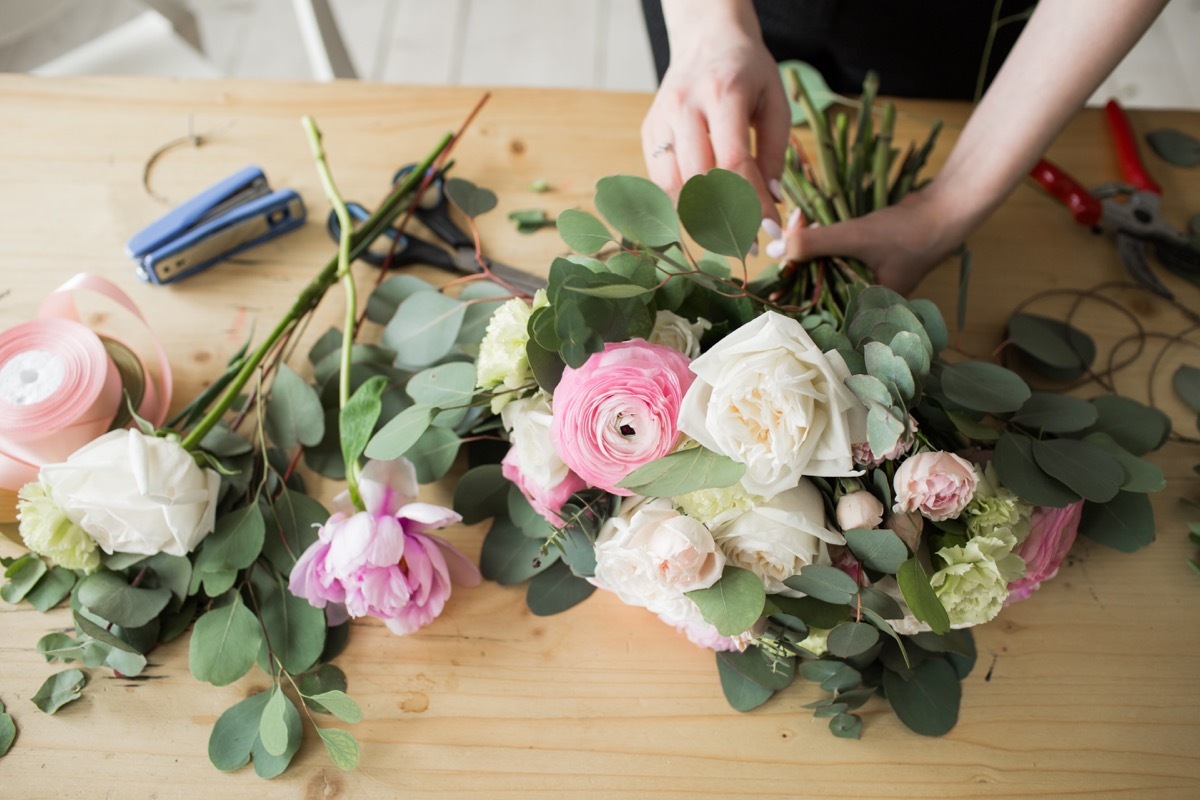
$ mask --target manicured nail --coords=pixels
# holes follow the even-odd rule
[[[776,259],[782,258],[786,251],[786,243],[781,239],[776,239],[768,243],[765,248],[765,252],[768,257]]]
[[[795,208],[789,216],[786,227],[788,229],[793,228],[799,221],[801,216],[801,212],[800,208]]]
[[[768,183],[768,185],[770,192],[777,202],[782,202],[783,199],[780,181],[776,179],[771,179]]]
[[[763,219],[761,225],[762,228],[771,240],[777,240],[782,237],[783,231],[778,223],[770,219]]]

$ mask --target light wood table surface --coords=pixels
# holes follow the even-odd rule
[[[371,619],[355,622],[350,645],[338,661],[365,716],[353,730],[364,748],[357,772],[339,772],[310,731],[289,772],[269,784],[246,770],[220,774],[205,757],[209,731],[220,712],[267,682],[257,670],[228,688],[198,683],[187,672],[186,637],[152,652],[146,681],[130,681],[93,669],[84,698],[49,718],[28,701],[54,666],[33,649],[40,635],[71,625],[63,609],[46,615],[0,604],[0,697],[18,722],[19,739],[0,763],[0,795],[6,798],[477,797],[1031,797],[1192,798],[1200,795],[1200,578],[1188,569],[1184,496],[1198,497],[1197,448],[1171,444],[1153,458],[1168,473],[1168,489],[1154,498],[1159,539],[1133,556],[1080,542],[1057,580],[976,632],[980,664],[965,682],[959,725],[943,739],[924,738],[906,730],[879,699],[865,706],[862,741],[837,740],[801,706],[823,695],[803,679],[752,714],[733,712],[721,694],[713,658],[645,613],[601,593],[562,616],[537,619],[525,609],[523,589],[487,585],[455,592],[444,616],[418,634],[399,639]],[[0,327],[31,319],[44,295],[81,269],[107,277],[131,293],[165,343],[174,365],[179,399],[189,397],[212,379],[251,329],[264,331],[333,251],[323,227],[327,206],[298,120],[305,113],[317,117],[343,195],[370,204],[382,197],[394,168],[421,157],[465,116],[482,91],[462,88],[108,79],[56,80],[3,76],[0,87]],[[497,191],[500,207],[479,221],[486,253],[543,272],[564,247],[552,230],[519,236],[505,216],[517,208],[590,208],[594,181],[612,172],[644,173],[637,132],[649,95],[504,89],[496,91],[455,153],[457,174]],[[276,187],[296,188],[310,206],[305,228],[171,288],[139,284],[122,250],[127,237],[167,209],[142,188],[145,162],[161,144],[188,133],[189,119],[206,144],[170,150],[149,174],[152,190],[176,203],[247,163],[260,164]],[[969,242],[974,256],[963,349],[984,356],[999,344],[1005,320],[1024,298],[1043,288],[1083,287],[1124,277],[1112,243],[1081,228],[1037,188],[1023,185]],[[1088,186],[1119,177],[1102,115],[1085,111],[1059,139],[1049,155]],[[1174,168],[1146,153],[1150,170],[1163,186],[1165,215],[1178,225],[1200,209],[1200,171]],[[903,101],[897,141],[922,139],[933,116],[949,124],[932,166],[940,164],[969,109],[963,105]],[[1146,294],[1124,296],[1147,328],[1174,333],[1187,325],[1182,316]],[[933,272],[917,294],[934,298],[954,325],[958,269],[949,263]],[[1128,322],[1090,306],[1082,318],[1103,349],[1130,330]],[[1138,131],[1169,125],[1200,134],[1200,114],[1136,111],[1131,116]],[[1195,418],[1170,393],[1173,350],[1155,392],[1182,432],[1195,435]],[[485,525],[452,528],[447,536],[471,558],[477,557]],[[308,334],[312,338],[340,318],[341,295],[335,287]],[[1120,379],[1121,390],[1144,399],[1149,358]],[[1200,289],[1171,278],[1183,302],[1200,309]],[[450,483],[423,487],[425,500],[447,502]],[[535,195],[527,184],[545,178],[554,190]],[[0,554],[21,552],[3,540]]]

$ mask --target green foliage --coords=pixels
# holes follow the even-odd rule
[[[1026,383],[1013,372],[997,365],[985,362],[967,361],[944,366],[941,375],[941,388],[950,400],[968,409],[986,413],[999,413],[1016,411],[1031,397],[1031,391]]]
[[[226,772],[238,769],[249,763],[251,752],[257,738],[263,711],[273,692],[263,691],[250,696],[224,712],[218,719],[210,735],[208,746],[209,761],[218,769]]]
[[[429,427],[405,453],[416,469],[417,480],[421,483],[428,483],[438,480],[446,474],[453,464],[461,444],[461,438],[449,429],[438,427]]]
[[[14,604],[19,603],[31,591],[47,572],[47,566],[42,560],[32,553],[23,555],[7,566],[4,575],[8,582],[0,590],[0,595],[7,603]]]
[[[787,578],[784,583],[790,588],[803,593],[814,599],[833,604],[842,605],[850,603],[858,591],[858,584],[848,575],[839,569],[830,566],[810,564],[802,568],[798,575]],[[796,614],[806,619],[802,614]]]
[[[317,394],[313,388],[284,363],[280,363],[266,403],[264,422],[269,437],[280,448],[290,451],[298,445],[313,446],[320,442],[324,434],[324,412]]]
[[[162,612],[173,595],[168,588],[150,588],[132,587],[118,574],[102,570],[88,576],[78,585],[78,597],[81,604],[105,619],[124,627],[139,627],[147,624]]]
[[[781,62],[778,65],[785,87],[792,86],[796,83],[803,84],[812,105],[818,111],[823,111],[836,102],[839,98],[828,86],[820,72],[814,67],[802,61],[790,60]],[[793,90],[787,92],[791,113],[791,126],[804,125],[808,120],[804,106],[798,101]]]
[[[1173,128],[1162,128],[1148,132],[1145,136],[1146,140],[1156,154],[1172,165],[1180,167],[1194,167],[1200,164],[1200,140],[1193,135]]]
[[[1082,431],[1095,423],[1099,415],[1095,406],[1088,402],[1071,396],[1035,391],[1013,416],[1010,422],[1028,429],[1038,429],[1046,433],[1072,433]]]
[[[950,731],[956,725],[961,698],[961,687],[958,676],[946,660],[932,657],[913,669],[913,677],[906,680],[897,673],[886,669],[883,676],[883,685],[889,702],[901,721],[913,731],[925,736],[940,736]]]
[[[1042,375],[1059,381],[1069,381],[1081,377],[1093,363],[1096,356],[1096,346],[1090,336],[1067,323],[1047,317],[1020,312],[1010,318],[1008,326],[1009,342],[1025,356],[1029,366]]]
[[[503,585],[514,585],[528,580],[543,570],[548,569],[557,558],[557,553],[541,556],[542,542],[526,536],[516,524],[506,516],[497,516],[482,544],[480,559],[480,569],[483,577]]]
[[[52,715],[65,705],[79,699],[82,695],[82,689],[87,680],[85,674],[80,669],[69,669],[50,676],[30,699],[43,712]]]
[[[333,763],[339,768],[345,771],[350,771],[357,767],[360,756],[360,748],[355,738],[349,733],[340,729],[326,728],[317,728],[318,733]]]
[[[223,687],[243,676],[254,663],[262,641],[261,630],[257,618],[243,603],[240,596],[235,593],[231,602],[207,612],[196,621],[189,645],[189,668],[194,678]]]
[[[355,724],[362,720],[362,713],[357,703],[341,690],[329,690],[310,696],[305,696],[306,700],[314,701],[317,705],[344,722]]]
[[[512,485],[502,474],[502,467],[498,464],[485,464],[468,470],[455,485],[452,505],[455,511],[461,515],[463,523],[469,525],[478,523],[485,519],[502,515],[507,512],[509,491]]]
[[[1110,501],[1103,503],[1088,502],[1084,506],[1078,532],[1090,539],[1122,552],[1133,552],[1151,543],[1155,537],[1153,510],[1149,499],[1145,494],[1121,491]]]
[[[466,303],[438,292],[419,292],[408,297],[402,302],[381,335],[381,344],[397,352],[396,365],[402,369],[417,370],[430,366],[447,355],[455,343],[464,322]]]
[[[653,497],[670,497],[702,489],[727,487],[737,482],[745,473],[745,465],[702,447],[696,446],[673,453],[650,462],[636,469],[624,478],[618,485],[639,495]]]
[[[299,674],[313,667],[323,651],[326,634],[326,620],[324,610],[314,607],[303,598],[295,596],[288,590],[285,576],[278,574],[269,574],[266,570],[256,569],[251,575],[255,606],[264,635],[257,656],[260,666],[269,674],[275,672],[267,648],[284,670],[292,674]]]
[[[374,435],[366,447],[365,454],[370,458],[382,460],[392,460],[408,452],[428,430],[437,410],[431,406],[418,403],[408,408],[392,419]]]
[[[12,716],[6,712],[3,702],[0,702],[0,757],[3,757],[10,749],[16,737],[16,728]]]
[[[1183,401],[1195,412],[1200,414],[1200,368],[1185,364],[1180,366],[1173,375],[1172,382],[1175,390]]]
[[[707,621],[714,626],[722,636],[735,636],[749,629],[762,615],[766,596],[761,580],[750,571],[736,567],[726,566],[721,578],[709,588],[691,591],[686,594],[697,606]]]
[[[473,218],[489,211],[496,207],[497,201],[495,193],[488,189],[479,187],[470,181],[457,177],[444,180],[444,190],[447,198],[467,216]]]
[[[328,520],[329,512],[315,500],[307,495],[286,488],[261,512],[264,519],[265,532],[262,552],[270,561],[274,568],[282,574],[290,574],[292,567],[301,554],[317,540],[317,528]]]
[[[588,255],[597,253],[612,241],[612,236],[600,220],[590,213],[575,209],[566,209],[557,217],[557,228],[561,238],[574,251]]]
[[[421,371],[410,378],[406,387],[407,394],[418,404],[443,409],[433,420],[432,424],[448,428],[455,428],[465,419],[475,393],[476,372],[473,364],[466,362],[449,362]]]
[[[762,218],[761,204],[753,187],[742,177],[725,169],[713,169],[706,173],[696,175],[687,180],[679,193],[678,208],[679,219],[693,240],[702,247],[715,253],[741,260],[745,259],[757,237]]]
[[[633,175],[619,175],[603,178],[598,182],[595,197],[596,207],[612,226],[631,242],[650,247],[664,247],[680,241],[680,231],[673,203],[663,190],[650,180]]]
[[[205,594],[212,598],[225,593],[232,586],[238,571],[250,566],[263,550],[265,531],[265,522],[258,504],[251,504],[220,516],[217,521],[214,532],[205,538],[193,563],[193,572],[188,594],[195,594],[202,584]]]
[[[585,579],[575,575],[567,564],[560,560],[533,577],[529,582],[526,597],[527,606],[535,616],[548,616],[563,612],[590,597],[596,587]]]
[[[1120,464],[1099,446],[1083,440],[1061,438],[1032,441],[1032,452],[1037,465],[1049,475],[1058,480],[1070,490],[1088,500],[1102,504],[1115,497],[1124,479],[1124,472]]]
[[[1028,436],[1005,432],[997,441],[993,462],[1002,483],[1022,499],[1034,505],[1049,507],[1062,507],[1079,500],[1079,495],[1045,472],[1035,458],[1034,451],[1035,440]]]
[[[735,710],[746,712],[762,705],[774,695],[774,690],[761,685],[737,670],[730,660],[722,657],[725,653],[716,653],[716,660],[721,687],[728,702]]]
[[[840,658],[849,658],[865,653],[879,641],[879,630],[871,624],[857,622],[843,622],[829,632],[828,645],[830,653]]]
[[[48,570],[26,594],[24,598],[35,610],[44,613],[57,605],[68,597],[76,584],[76,574],[62,567],[52,566]]]
[[[385,325],[395,316],[401,304],[416,292],[436,292],[436,287],[423,279],[410,275],[392,276],[377,286],[368,298],[367,309],[367,318],[376,324]],[[322,337],[310,352],[309,359],[315,364],[323,357],[335,352],[340,348],[341,334],[335,329],[330,329]]]
[[[1123,448],[1137,457],[1158,449],[1164,444],[1171,430],[1170,419],[1162,412],[1131,399],[1115,395],[1106,395],[1094,398],[1090,401],[1096,408],[1098,415],[1096,422],[1086,433],[1102,432],[1107,434]]]
[[[896,574],[897,581],[906,603],[916,618],[930,626],[935,633],[945,633],[950,627],[948,615],[931,586],[929,580],[919,562],[916,558],[911,558],[902,564]]]

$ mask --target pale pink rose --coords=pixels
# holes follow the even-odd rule
[[[893,481],[895,500],[893,512],[918,512],[934,522],[956,518],[971,500],[978,482],[978,477],[971,463],[956,455],[942,451],[925,451],[917,454],[905,460],[896,471]]]
[[[392,462],[368,462],[358,486],[366,511],[356,511],[345,492],[334,499],[335,512],[318,532],[318,539],[297,561],[290,576],[289,591],[324,609],[331,624],[339,624],[350,617],[373,616],[379,618],[396,634],[410,633],[428,624],[442,612],[453,584],[476,585],[481,580],[477,569],[446,541],[425,532],[458,522],[462,518],[452,510],[430,504],[409,502],[416,493],[416,482],[412,464],[403,458]]]
[[[911,449],[915,441],[914,433],[917,429],[917,420],[910,415],[908,420],[909,424],[909,432],[899,438],[894,446],[883,454],[875,454],[867,441],[856,442],[852,446],[852,456],[855,463],[868,468],[874,468],[880,466],[886,462],[897,460]]]
[[[883,520],[884,508],[882,503],[870,492],[866,490],[860,490],[844,495],[838,499],[836,506],[836,517],[838,524],[843,531],[855,529],[863,529],[872,530],[879,527]]]
[[[672,452],[678,436],[678,415],[683,396],[694,379],[686,357],[671,348],[636,339],[628,342],[607,344],[604,351],[592,355],[579,369],[566,368],[553,396],[552,443],[563,461],[588,484],[625,497],[632,493],[616,485],[636,468]]]
[[[1076,538],[1083,505],[1083,500],[1061,508],[1038,507],[1033,511],[1030,534],[1012,551],[1026,562],[1025,576],[1009,585],[1009,594],[1005,604],[1025,599],[1040,588],[1041,583],[1054,577]]]
[[[668,613],[659,614],[660,620],[676,629],[679,633],[683,633],[693,644],[719,652],[736,651],[744,651],[747,647],[765,628],[765,623],[761,620],[749,629],[735,636],[722,636],[714,626],[705,620],[693,604],[694,613],[681,618],[673,617]]]
[[[587,487],[585,482],[565,464],[554,449],[550,435],[552,416],[550,401],[542,392],[530,397],[513,400],[504,406],[501,416],[512,446],[502,462],[502,474],[519,488],[534,509],[552,525],[560,528],[564,523],[558,512],[566,501],[576,492]]]

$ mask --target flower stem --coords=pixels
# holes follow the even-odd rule
[[[310,283],[298,295],[290,308],[264,341],[242,364],[234,378],[213,406],[181,442],[185,449],[193,450],[230,408],[263,359],[268,355],[285,332],[316,307],[326,292],[337,279],[340,259],[335,256]],[[448,133],[443,136],[430,154],[396,186],[375,211],[350,238],[349,257],[351,261],[359,255],[380,235],[387,229],[412,198],[413,192],[435,160],[453,142],[453,134]]]
[[[301,120],[308,136],[311,151],[325,192],[338,218],[340,229],[337,272],[346,294],[344,330],[342,335],[339,382],[339,412],[344,411],[350,399],[352,351],[355,334],[357,307],[357,293],[353,275],[350,270],[350,238],[353,224],[347,207],[337,188],[330,171],[323,146],[321,133],[312,117],[307,115]],[[358,488],[361,467],[354,458],[354,463],[346,463],[345,468],[345,478],[349,496],[355,507],[361,509],[362,503]]]

